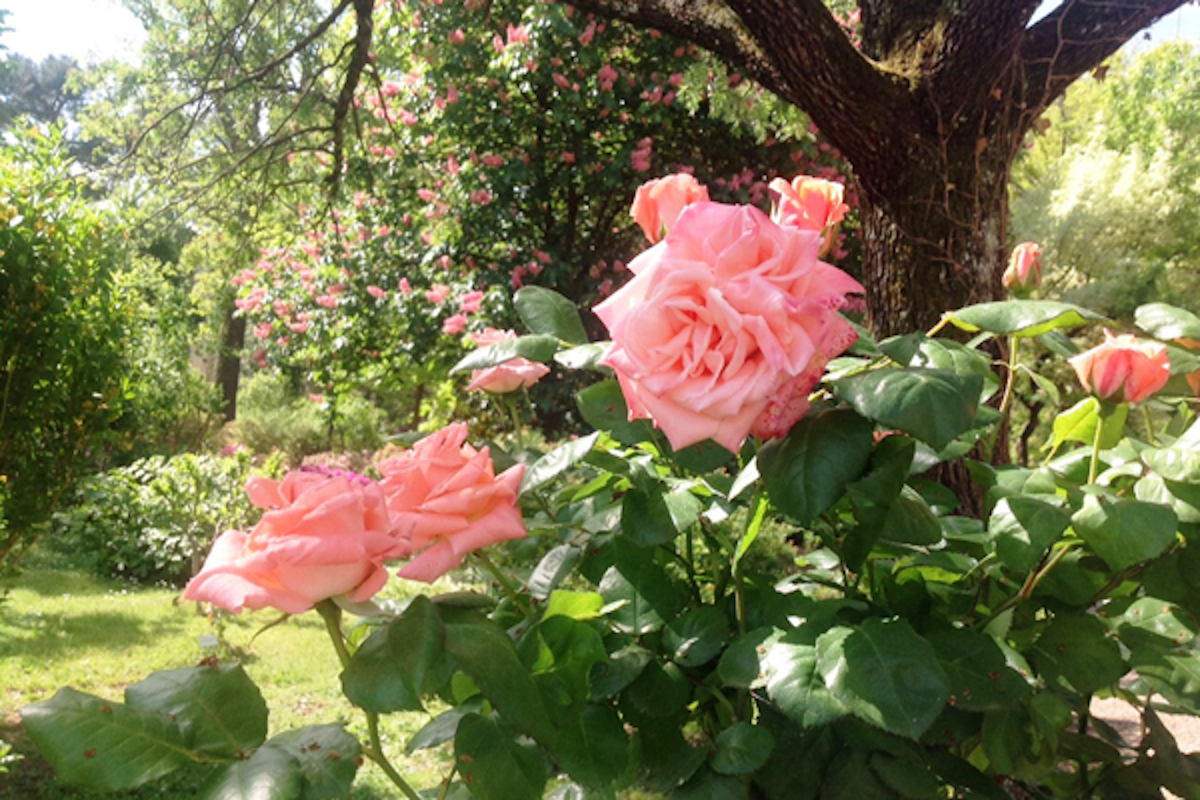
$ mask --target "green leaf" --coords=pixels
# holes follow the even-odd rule
[[[496,720],[470,713],[460,721],[455,739],[455,757],[457,766],[476,800],[540,800],[547,776],[543,756],[535,745],[521,743],[513,732]]]
[[[603,368],[600,362],[608,352],[610,343],[604,342],[579,345],[556,353],[554,357],[555,362],[569,369],[577,370],[582,369],[588,369],[599,370]]]
[[[1103,625],[1093,616],[1080,612],[1059,614],[1036,642],[1030,654],[1031,661],[1048,684],[1055,685],[1083,694],[1092,693],[1117,682],[1128,670],[1116,642],[1109,638]]]
[[[911,487],[906,485],[902,489],[898,497],[888,506],[877,530],[881,538],[894,542],[922,546],[935,545],[943,540],[941,524],[922,496]]]
[[[750,688],[760,681],[760,667],[759,650],[773,633],[773,629],[765,626],[753,630],[738,638],[722,653],[718,666],[718,673],[723,685],[741,688]]]
[[[637,645],[629,645],[610,654],[608,660],[598,663],[593,669],[590,675],[590,686],[592,697],[602,698],[611,696],[622,690],[636,679],[653,657],[650,651]]]
[[[811,636],[801,632],[794,632],[766,645],[761,662],[768,695],[780,710],[789,718],[804,728],[811,728],[825,725],[848,713],[847,708],[827,688],[823,677],[818,670],[817,647],[811,643]]]
[[[1103,408],[1099,400],[1089,396],[1056,416],[1053,424],[1051,441],[1045,447],[1052,450],[1067,441],[1076,441],[1091,445],[1095,442],[1096,428],[1103,414],[1104,424],[1100,444],[1101,449],[1108,449],[1114,447],[1121,441],[1128,412],[1128,406],[1122,403],[1115,406],[1110,411]]]
[[[263,749],[276,749],[290,755],[298,764],[304,780],[303,800],[316,800],[320,798],[338,798],[348,796],[355,778],[362,750],[359,741],[337,724],[324,724],[286,731],[272,738]]]
[[[1186,484],[1200,485],[1200,452],[1197,451],[1193,433],[1191,437],[1181,437],[1181,441],[1170,447],[1146,450],[1143,454],[1143,459],[1149,468],[1165,479]]]
[[[301,800],[304,796],[304,776],[296,759],[283,750],[266,746],[258,749],[249,759],[234,762],[224,767],[207,780],[197,795],[197,800]]]
[[[624,602],[623,606],[612,612],[608,617],[617,630],[638,636],[661,629],[666,621],[674,616],[678,606],[677,597],[670,579],[660,566],[648,557],[639,563],[613,565],[606,571],[598,587],[607,604]]]
[[[1152,559],[1161,554],[1176,541],[1177,520],[1173,511],[1165,506],[1128,499],[1116,499],[1089,495],[1084,498],[1083,507],[1073,515],[1071,522],[1076,533],[1114,570],[1122,570],[1135,564]]]
[[[593,592],[577,592],[561,590],[556,590],[550,596],[543,617],[545,619],[558,615],[565,616],[578,620],[590,619],[598,616],[604,605],[604,599],[601,594]]]
[[[1155,597],[1142,597],[1133,601],[1115,618],[1110,615],[1110,619],[1116,624],[1118,635],[1133,650],[1139,642],[1151,639],[1166,647],[1190,647],[1196,637],[1197,629],[1196,622],[1186,610],[1175,604]]]
[[[399,617],[373,633],[358,649],[341,675],[342,688],[350,702],[365,710],[376,713],[423,710],[421,696],[426,690],[427,679],[435,673],[442,657],[442,624],[435,606],[425,596],[417,596]]]
[[[993,334],[1023,337],[1033,337],[1058,329],[1078,327],[1093,322],[1104,322],[1106,318],[1087,309],[1067,303],[1044,300],[1008,300],[969,306],[947,314],[950,321],[958,327],[969,332],[984,331]]]
[[[617,781],[629,767],[630,743],[621,719],[613,707],[594,704],[589,704],[572,724],[559,727],[556,754],[562,767],[574,781],[591,788],[605,788]]]
[[[753,773],[768,761],[775,744],[774,736],[764,727],[754,725],[748,722],[738,722],[720,732],[714,740],[714,749],[709,764],[715,772],[726,775],[741,775]]]
[[[163,714],[138,710],[69,688],[62,688],[50,699],[25,707],[21,712],[23,726],[38,749],[64,783],[107,791],[131,789],[163,776],[191,762],[179,725]]]
[[[412,736],[406,745],[405,752],[410,755],[417,751],[437,746],[454,738],[459,724],[463,717],[470,713],[478,713],[480,703],[468,703],[461,706],[453,707],[435,717]]]
[[[554,739],[553,726],[537,686],[517,655],[517,651],[506,633],[490,620],[473,614],[452,615],[449,619],[443,613],[444,646],[462,671],[473,680],[481,692],[495,707],[506,722],[547,746],[552,746]]]
[[[758,455],[758,466],[773,504],[779,510],[803,524],[809,522],[839,499],[848,484],[859,476],[867,465],[873,445],[871,423],[851,411],[840,409],[806,416],[797,423],[783,440],[771,442],[761,448]]]
[[[596,383],[579,392],[576,397],[580,412],[586,422],[597,430],[610,432],[615,439],[623,444],[634,444],[652,439],[654,435],[653,425],[647,420],[641,419],[630,421],[628,417],[628,408],[618,382],[610,379]]]
[[[1018,495],[1004,498],[995,505],[988,521],[988,546],[1006,566],[1018,572],[1028,572],[1036,565],[1049,546],[1059,539],[1070,523],[1070,518],[1066,511],[1047,502],[1031,497]]]
[[[125,694],[126,704],[131,709],[164,714],[181,726],[188,748],[209,755],[226,758],[240,758],[263,743],[267,734],[267,706],[257,686],[239,665],[223,665],[219,667],[199,667],[157,672],[127,688]]]
[[[685,667],[695,667],[703,665],[718,655],[723,648],[730,631],[728,620],[718,608],[710,605],[701,605],[690,610],[667,626],[663,636],[663,645],[675,662]]]
[[[661,663],[652,659],[625,691],[625,696],[639,710],[652,717],[667,717],[681,710],[687,703],[691,696],[691,686],[686,677],[678,666],[671,662]]]
[[[540,600],[546,599],[574,568],[582,558],[582,548],[572,544],[562,544],[553,548],[542,558],[526,583],[531,596]]]
[[[599,431],[567,442],[555,448],[540,458],[531,466],[526,469],[520,485],[520,493],[524,493],[541,487],[563,474],[571,467],[580,461],[592,450],[600,436]]]
[[[898,429],[940,450],[974,426],[983,382],[978,373],[964,376],[944,370],[905,367],[875,370],[837,380],[833,385],[835,393],[864,416],[887,427]]]
[[[871,618],[854,628],[835,627],[817,639],[817,670],[835,698],[855,715],[892,733],[916,740],[934,721],[951,694],[948,679],[929,643],[916,634],[906,620],[882,620]]]
[[[749,787],[743,779],[718,774],[707,768],[701,768],[690,780],[671,795],[673,800],[750,800]]]
[[[679,532],[667,503],[663,485],[657,484],[654,490],[649,491],[638,488],[632,488],[626,492],[622,501],[621,528],[628,540],[642,547],[651,547],[673,541]]]
[[[951,691],[951,703],[960,710],[975,712],[999,710],[1024,701],[1032,693],[1028,682],[1008,664],[1004,654],[994,640],[986,634],[960,629],[948,628],[930,633],[926,636],[948,678]]]
[[[985,714],[981,734],[983,750],[987,756],[992,772],[999,774],[1011,774],[1016,771],[1018,763],[1026,749],[1028,742],[1025,714],[1019,708],[994,711]]]
[[[549,335],[573,344],[587,343],[588,338],[577,308],[573,302],[564,296],[547,288],[532,285],[523,287],[515,293],[513,300],[514,306],[525,325],[531,333]]]
[[[1165,341],[1186,338],[1200,341],[1200,318],[1191,312],[1165,303],[1151,303],[1139,307],[1135,312],[1135,321],[1138,326],[1155,338]]]
[[[534,680],[555,712],[555,719],[564,707],[579,709],[587,702],[589,693],[589,674],[593,666],[609,658],[598,632],[588,624],[565,616],[552,616],[544,619],[521,640],[519,650],[530,664]]]
[[[465,371],[485,368],[498,365],[519,357],[538,362],[550,362],[557,351],[559,342],[555,336],[541,335],[527,335],[480,348],[470,353],[455,364],[450,370],[451,374]]]
[[[901,797],[917,800],[937,800],[943,796],[941,780],[928,768],[904,759],[877,752],[870,755],[870,767],[888,788],[899,793]]]

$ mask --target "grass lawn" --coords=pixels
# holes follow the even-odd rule
[[[200,636],[218,633],[213,621],[198,613],[194,603],[180,601],[176,590],[132,587],[123,583],[101,580],[43,557],[27,561],[27,570],[0,608],[0,738],[10,742],[21,757],[0,776],[0,797],[4,800],[97,800],[101,798],[180,800],[193,797],[200,775],[183,775],[173,782],[123,794],[98,794],[59,784],[21,732],[17,711],[26,704],[49,698],[64,685],[115,700],[123,700],[123,688],[156,670],[192,666],[214,652],[201,647]],[[271,735],[294,727],[341,721],[362,740],[367,740],[363,717],[339,692],[337,659],[318,616],[310,612],[254,635],[279,616],[275,611],[262,611],[224,617],[222,635],[229,648],[216,651],[227,661],[235,651],[264,694],[269,708]],[[416,788],[434,786],[450,765],[449,754],[424,750],[411,757],[403,755],[403,743],[431,717],[420,712],[385,716],[381,725],[392,761]],[[362,800],[397,796],[392,786],[369,761],[360,771],[353,797]]]

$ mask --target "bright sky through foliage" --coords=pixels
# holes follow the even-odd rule
[[[6,25],[12,29],[0,38],[0,43],[12,51],[39,60],[49,55],[69,55],[84,63],[112,58],[133,61],[145,35],[137,19],[116,0],[0,0],[0,7],[10,10]],[[1200,7],[1188,4],[1150,28],[1150,42],[1155,43],[1178,37],[1200,40]],[[1035,15],[1035,20],[1058,5],[1058,0],[1047,0]],[[1143,35],[1131,40],[1135,47],[1147,41]]]

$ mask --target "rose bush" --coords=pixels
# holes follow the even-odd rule
[[[698,202],[635,264],[635,278],[601,309],[615,342],[587,343],[581,318],[564,296],[528,286],[513,300],[531,334],[470,353],[455,369],[485,369],[518,356],[603,376],[577,395],[578,412],[597,430],[539,453],[513,448],[518,466],[496,477],[489,452],[467,446],[464,425],[442,430],[383,468],[389,528],[415,558],[406,568],[414,578],[440,576],[474,546],[531,532],[545,548],[538,565],[512,576],[479,557],[500,590],[421,597],[345,632],[335,603],[317,603],[342,664],[341,687],[368,718],[366,747],[336,725],[312,726],[266,740],[266,708],[246,673],[227,665],[173,670],[129,687],[124,705],[69,689],[21,711],[25,729],[66,781],[123,790],[189,764],[211,771],[200,797],[239,800],[248,784],[279,798],[348,795],[359,753],[377,764],[407,799],[531,800],[618,796],[633,787],[676,799],[770,800],[1051,797],[1120,800],[1197,795],[1197,757],[1182,754],[1160,713],[1199,714],[1200,429],[1185,376],[1200,368],[1193,354],[1162,342],[1200,341],[1200,317],[1162,303],[1141,307],[1134,330],[1109,337],[1106,350],[1080,358],[1082,380],[1106,402],[1054,384],[1046,367],[1081,349],[1065,334],[1105,319],[1083,307],[1043,300],[1011,300],[950,310],[935,329],[875,341],[867,334],[836,356],[851,328],[835,314],[858,284],[816,258],[822,232],[781,227],[753,210]],[[440,784],[418,794],[392,764],[380,740],[379,714],[426,710],[432,698],[448,705],[407,741],[404,752],[443,746],[448,764]],[[1044,435],[1027,430],[1011,453],[999,449],[1019,405],[1057,409]],[[1125,702],[1142,722],[1131,737],[1093,717],[1097,696]],[[752,434],[772,400],[781,418],[805,411],[778,439],[760,442]],[[972,477],[972,497],[958,496],[932,479],[947,468]],[[1008,359],[997,366],[988,347],[1005,339]],[[1128,401],[1142,402],[1143,418],[1129,425]],[[971,337],[937,336],[950,325]],[[736,452],[698,441],[709,436]]]
[[[487,447],[477,450],[465,441],[469,432],[465,423],[456,423],[422,440],[400,456],[381,462],[378,467],[384,477],[381,483],[396,534],[403,543],[404,555],[416,554],[398,573],[401,578],[431,582],[458,566],[466,554],[497,542],[524,537],[527,531],[516,499],[524,468],[518,464],[497,476]]]
[[[351,602],[366,601],[379,591],[388,579],[382,562],[407,554],[406,546],[393,530],[383,492],[375,482],[354,474],[299,470],[288,473],[281,482],[253,475],[245,488],[253,504],[266,510],[258,524],[249,532],[230,530],[218,537],[200,572],[190,581],[183,594],[186,599],[207,602],[239,614],[243,608],[257,609],[272,607],[289,614],[301,614],[323,600],[343,596]]]
[[[735,453],[752,430],[779,436],[805,411],[804,399],[820,377],[825,363],[854,342],[854,329],[836,314],[850,292],[862,292],[862,286],[844,273],[818,259],[820,233],[776,225],[758,208],[700,202],[686,207],[665,239],[629,263],[635,278],[594,309],[609,331],[614,344],[604,362],[617,372],[632,417],[651,417],[677,449],[711,438]]]

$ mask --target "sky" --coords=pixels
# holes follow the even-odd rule
[[[90,63],[112,57],[133,61],[145,35],[136,18],[115,0],[0,0],[0,8],[9,9],[7,24],[12,30],[0,36],[0,45],[39,61],[51,54],[72,56],[82,63]],[[1200,42],[1200,7],[1189,3],[1150,29],[1150,42],[1154,43],[1181,36]],[[1047,0],[1038,13],[1044,14],[1056,6],[1059,0]],[[1134,41],[1135,46],[1143,46],[1146,41],[1140,34]]]

